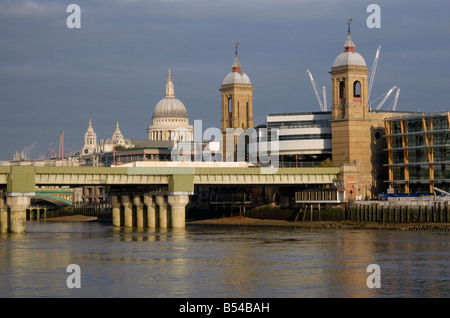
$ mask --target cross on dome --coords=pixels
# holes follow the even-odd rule
[[[354,52],[355,50],[355,45],[352,41],[351,37],[351,33],[350,26],[352,22],[352,19],[350,19],[346,22],[348,26],[348,32],[347,39],[344,45],[344,52]]]
[[[232,72],[241,72],[241,66],[238,59],[238,50],[239,42],[237,42],[234,44],[235,50],[235,59],[232,66]]]
[[[175,98],[174,91],[174,85],[171,78],[171,71],[169,68],[168,73],[168,77],[166,85],[166,91],[165,98]]]

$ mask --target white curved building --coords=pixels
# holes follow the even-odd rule
[[[155,141],[175,141],[175,143],[179,141],[193,141],[193,126],[189,124],[189,120],[186,108],[182,102],[175,97],[174,90],[174,86],[171,77],[170,68],[168,78],[166,85],[166,93],[164,98],[158,102],[154,110],[152,118],[152,124],[147,127],[147,139]]]

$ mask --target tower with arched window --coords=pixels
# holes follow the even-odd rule
[[[223,148],[225,151],[226,141],[226,132],[227,128],[233,128],[236,132],[238,127],[244,131],[249,128],[253,128],[253,87],[248,75],[244,73],[238,59],[238,54],[237,49],[238,43],[235,44],[235,58],[232,67],[232,71],[225,76],[220,89],[221,93],[222,107],[222,117],[221,128],[223,135]],[[237,137],[235,133],[234,138],[234,147],[236,155],[236,152]],[[224,151],[224,162],[228,156]]]
[[[379,137],[383,127],[383,120],[387,115],[370,111],[368,100],[368,76],[369,70],[363,57],[355,51],[355,45],[352,40],[349,20],[347,37],[343,50],[336,58],[331,69],[332,91],[332,117],[331,121],[332,139],[332,165],[352,167],[346,169],[353,171],[352,180],[346,179],[346,194],[349,199],[361,195],[362,198],[373,197],[383,189],[381,178],[383,172],[382,159],[383,140]]]
[[[355,46],[351,38],[350,26],[349,25],[347,39],[344,45],[344,51],[337,56],[334,62],[330,73],[332,77],[332,116],[333,120],[337,120],[362,119],[367,118],[369,110],[368,99],[368,75],[369,71],[364,59],[360,54],[355,51]]]
[[[92,154],[96,150],[97,144],[97,136],[93,128],[92,123],[90,118],[88,127],[84,137],[84,145],[82,149],[82,154],[85,155]]]

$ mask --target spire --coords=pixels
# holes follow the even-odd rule
[[[348,25],[348,32],[347,39],[344,45],[344,52],[354,52],[355,50],[355,45],[352,40],[351,38],[351,34],[350,25],[352,23],[352,19],[350,19],[346,22]]]
[[[235,48],[235,58],[232,67],[232,72],[241,72],[241,66],[238,59],[238,53],[237,49],[239,45],[239,42],[236,42],[234,46]]]
[[[116,144],[120,139],[123,139],[123,136],[119,127],[119,123],[117,120],[115,131],[114,129],[112,140],[115,140]]]
[[[91,119],[89,120],[89,124],[87,130],[86,134],[87,133],[94,133],[94,131]]]
[[[169,69],[168,73],[168,77],[166,85],[166,91],[165,98],[175,98],[174,91],[174,87],[171,76],[171,70]]]

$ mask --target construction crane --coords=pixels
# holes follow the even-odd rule
[[[310,78],[314,91],[320,107],[322,111],[326,111],[327,110],[326,91],[325,87],[323,87],[323,101],[322,98],[320,95],[319,91],[311,73],[309,70],[306,70]]]
[[[392,111],[395,111],[396,109],[397,104],[400,91],[400,88],[398,88],[395,96],[394,102],[392,107]]]
[[[443,195],[448,197],[449,195],[450,197],[450,193],[447,192],[438,188],[434,187],[433,186],[433,190],[437,191],[443,194]],[[435,195],[436,197],[436,193],[434,193]]]
[[[53,144],[52,142],[49,147],[46,155],[45,160],[47,160],[49,153]]]
[[[371,73],[369,78],[368,91],[368,100],[370,100],[370,96],[372,88],[376,70],[379,58],[380,51],[381,49],[381,44],[377,49],[377,50],[374,61],[372,66]]]
[[[380,103],[377,107],[376,110],[378,111],[380,109],[387,99],[391,94],[397,87],[395,86],[391,88],[384,97]]]

